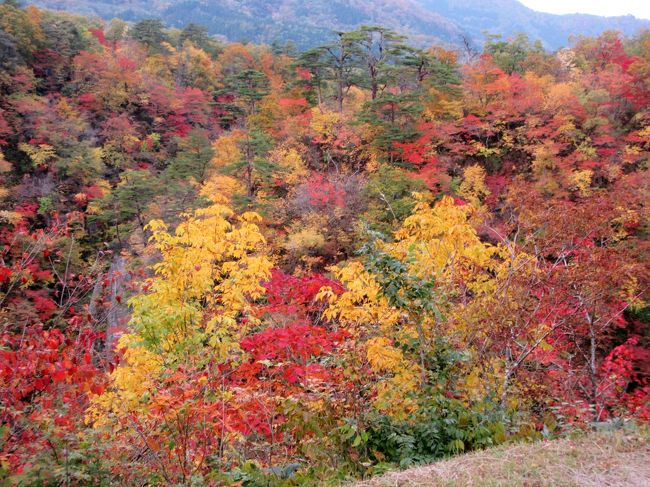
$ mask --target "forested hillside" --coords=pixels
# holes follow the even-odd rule
[[[225,36],[229,41],[267,43],[290,41],[300,49],[311,48],[331,41],[335,32],[353,30],[365,24],[377,24],[392,28],[409,37],[409,43],[425,48],[434,43],[450,46],[462,46],[466,40],[472,45],[482,46],[486,32],[510,37],[522,32],[535,39],[539,39],[546,49],[557,49],[565,46],[572,35],[597,36],[607,30],[618,30],[627,35],[635,35],[642,28],[650,28],[650,20],[637,19],[632,16],[604,17],[583,14],[557,15],[533,11],[516,0],[317,0],[94,0],[32,0],[28,2],[41,7],[99,16],[108,20],[118,18],[133,22],[149,18],[159,18],[169,26],[181,28],[187,23],[196,22],[206,26],[210,34]]]
[[[151,19],[130,25],[19,7],[8,1],[0,7],[0,482],[9,485],[310,485],[351,480],[503,443],[549,438],[619,420],[642,423],[650,420],[649,268],[650,32],[626,39],[611,31],[550,54],[522,35],[509,42],[490,38],[482,53],[459,53],[437,46],[417,50],[391,29],[367,26],[337,36],[336,41],[298,54],[278,46],[216,42],[196,23],[172,30]]]

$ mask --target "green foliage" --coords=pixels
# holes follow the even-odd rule
[[[210,40],[205,26],[192,23],[188,23],[182,30],[179,36],[178,43],[181,47],[185,41],[188,40],[194,44],[195,46],[205,50],[205,49],[209,44]]]
[[[229,76],[224,79],[224,87],[218,90],[214,93],[216,97],[223,97],[226,101],[219,101],[218,105],[229,114],[223,118],[222,124],[229,126],[231,122],[236,120],[243,115],[250,115],[256,112],[257,105],[269,92],[269,81],[265,74],[259,71],[252,69],[244,69]],[[235,98],[229,101],[230,96]]]
[[[271,147],[271,138],[264,132],[256,128],[251,130],[247,131],[245,138],[239,143],[242,155],[240,160],[223,168],[223,173],[228,174],[237,175],[244,180],[247,190],[247,197],[250,203],[250,201],[254,195],[255,187],[261,182],[266,181],[270,178],[273,168],[272,164],[268,161],[267,156],[268,152]]]
[[[131,38],[140,42],[147,46],[151,52],[162,52],[163,48],[161,43],[169,41],[167,34],[164,31],[164,25],[160,19],[145,19],[136,23],[129,31]]]
[[[142,230],[144,230],[146,209],[154,197],[160,193],[161,189],[160,181],[156,178],[152,178],[148,170],[131,170],[122,173],[120,182],[112,191],[98,202],[98,208],[95,214],[89,215],[89,222],[103,225],[106,230],[108,239],[117,238],[119,242],[129,231],[134,220]]]
[[[393,463],[403,468],[413,465],[428,463],[451,455],[488,447],[501,443],[505,440],[505,430],[503,420],[495,405],[481,404],[469,408],[461,401],[447,397],[439,390],[430,390],[424,397],[430,395],[413,417],[405,421],[398,421],[386,416],[378,416],[368,421],[368,438],[367,447],[371,457],[376,461]]]
[[[179,140],[179,151],[175,158],[173,158],[164,172],[164,178],[173,184],[187,186],[187,181],[194,181],[199,184],[205,181],[207,168],[210,161],[213,156],[213,152],[210,141],[206,132],[201,129],[194,129],[189,132],[187,136]]]
[[[0,31],[6,33],[5,38],[5,42],[11,42],[14,48],[9,51],[10,52],[15,48],[22,58],[29,60],[36,50],[42,46],[43,36],[38,26],[31,22],[26,12],[11,2],[3,2],[0,6]]]
[[[379,150],[379,154],[387,154],[387,162],[394,163],[401,162],[400,152],[395,149],[396,144],[409,142],[416,138],[418,134],[416,127],[417,121],[422,112],[422,106],[416,93],[401,93],[395,94],[388,92],[384,92],[376,98],[366,103],[358,116],[359,122],[370,125],[373,135],[371,145]]]
[[[421,180],[409,176],[401,169],[387,165],[383,165],[371,175],[365,189],[369,202],[365,217],[369,223],[372,230],[378,231],[387,236],[391,234],[406,217],[410,215],[415,205],[415,200],[412,195],[415,192],[423,191],[427,188]]]
[[[530,54],[544,54],[544,50],[539,40],[531,44],[527,35],[523,33],[518,33],[513,40],[502,40],[502,35],[487,35],[484,51],[492,55],[494,61],[502,70],[508,74],[516,72],[523,74],[526,69],[526,61]]]

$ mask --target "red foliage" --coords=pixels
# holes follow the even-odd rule
[[[268,306],[263,307],[263,311],[281,311],[289,314],[303,312],[314,312],[322,310],[324,303],[318,301],[314,298],[323,287],[329,287],[338,295],[344,291],[343,287],[337,282],[318,274],[313,274],[301,277],[295,277],[287,274],[278,269],[273,269],[271,272],[272,278],[264,284],[267,292]]]
[[[345,190],[334,182],[328,179],[322,174],[313,174],[307,183],[307,193],[309,200],[309,205],[317,209],[322,209],[330,207],[345,207]]]
[[[99,28],[93,28],[95,29],[90,28],[89,31],[97,40],[102,46],[106,46],[108,45],[106,41],[105,36],[103,29]]]
[[[309,362],[327,353],[332,352],[336,345],[348,336],[344,331],[329,333],[325,327],[295,322],[279,328],[268,328],[254,335],[245,338],[241,343],[241,348],[251,354],[251,362],[240,367],[237,371],[245,375],[253,374],[271,373],[292,384],[309,380],[329,380],[330,376],[326,368],[319,364]],[[273,369],[266,365],[261,361],[268,361],[275,362]]]

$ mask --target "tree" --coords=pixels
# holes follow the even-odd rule
[[[45,480],[60,483],[69,483],[79,476],[96,479],[93,469],[98,463],[94,453],[83,444],[80,418],[87,409],[91,396],[102,392],[105,385],[102,372],[106,360],[101,351],[102,322],[85,311],[94,289],[101,289],[104,256],[100,254],[94,262],[86,263],[81,255],[83,238],[79,213],[70,213],[64,218],[53,219],[52,224],[45,228],[31,230],[35,216],[33,207],[23,206],[12,223],[4,223],[0,238],[4,249],[0,258],[0,399],[2,403],[0,414],[0,441],[3,457],[2,478],[31,483]],[[85,455],[86,462],[79,462],[76,457]],[[97,301],[103,301],[98,292]]]
[[[297,58],[294,63],[297,71],[297,79],[295,82],[297,85],[305,88],[309,94],[308,96],[312,102],[316,104],[320,107],[323,102],[323,84],[326,79],[324,56],[322,48],[316,48],[302,52]],[[315,101],[313,100],[315,95]]]
[[[18,52],[25,60],[30,59],[34,52],[40,48],[43,44],[44,36],[39,23],[40,12],[36,16],[29,15],[27,11],[19,8],[10,2],[3,2],[0,6],[0,29],[13,38]]]
[[[406,172],[398,168],[383,164],[376,172],[371,175],[365,189],[370,200],[366,215],[373,230],[377,230],[389,236],[412,212],[417,200],[412,196],[414,192],[422,192],[426,190],[425,184],[420,180],[409,177]]]
[[[136,23],[130,30],[130,35],[132,39],[142,43],[152,52],[159,52],[163,49],[162,44],[164,42],[168,42],[168,38],[164,31],[164,25],[160,19],[145,19]]]
[[[94,400],[89,414],[98,430],[107,426],[132,440],[119,446],[120,454],[127,455],[135,449],[143,448],[150,453],[150,465],[146,456],[139,459],[138,469],[161,476],[167,481],[181,481],[210,467],[209,457],[215,455],[223,461],[229,444],[242,432],[265,434],[264,424],[252,425],[248,421],[254,414],[238,409],[259,406],[242,392],[241,400],[225,387],[225,381],[230,382],[228,366],[240,362],[240,342],[254,321],[253,303],[266,293],[261,283],[270,277],[271,263],[266,254],[265,240],[255,222],[261,220],[258,215],[248,212],[237,218],[229,207],[219,202],[188,215],[172,234],[162,221],[150,221],[151,242],[162,258],[153,268],[156,275],[144,284],[142,293],[131,299],[133,314],[131,321],[132,333],[121,338],[119,346],[125,349],[123,363],[112,372],[108,389]]]
[[[416,127],[416,122],[423,109],[414,93],[394,92],[396,93],[383,93],[378,97],[365,104],[358,116],[359,121],[369,126],[372,139],[371,145],[377,148],[380,152],[391,164],[399,161],[401,155],[399,150],[400,144],[411,142],[418,134]]]
[[[484,51],[490,54],[495,62],[503,71],[509,75],[515,72],[522,74],[528,69],[527,62],[533,55],[540,55],[544,54],[544,50],[540,41],[536,41],[532,46],[526,34],[518,33],[514,39],[502,40],[501,35],[495,34],[491,35],[487,35]]]
[[[361,86],[367,86],[370,90],[372,100],[376,99],[379,95],[396,76],[404,55],[406,54],[407,49],[403,42],[405,38],[393,31],[379,26],[363,26],[357,30],[345,34],[347,42],[351,44],[351,51],[359,60],[365,71],[365,77],[357,82]]]
[[[208,45],[209,38],[207,29],[205,26],[192,23],[188,23],[181,31],[178,41],[178,46],[179,48],[188,40],[197,47],[205,50]]]
[[[122,173],[120,182],[112,191],[98,202],[95,214],[90,216],[89,221],[93,223],[99,223],[109,227],[108,236],[116,238],[121,247],[125,244],[124,240],[129,233],[130,227],[134,219],[142,232],[145,232],[146,218],[147,209],[154,197],[161,192],[160,181],[152,177],[148,170],[131,170]]]
[[[230,127],[233,122],[238,120],[241,126],[244,120],[257,112],[259,102],[268,94],[269,82],[265,74],[259,71],[252,69],[246,69],[224,79],[224,87],[215,91],[218,106],[225,112],[222,116],[222,122],[226,127]]]
[[[336,42],[320,47],[315,51],[310,51],[303,58],[316,75],[318,81],[320,66],[325,67],[325,80],[334,82],[335,86],[335,96],[339,113],[343,111],[343,102],[346,93],[354,83],[355,55],[355,48],[353,40],[346,33],[338,32]],[[317,53],[321,56],[319,61]]]

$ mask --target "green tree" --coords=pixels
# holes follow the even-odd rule
[[[194,129],[189,132],[187,137],[179,139],[179,146],[180,150],[176,156],[165,170],[165,178],[169,181],[174,181],[185,186],[188,181],[192,180],[199,184],[204,182],[206,175],[206,170],[213,155],[211,144],[206,131],[202,129]]]
[[[33,53],[43,46],[44,35],[39,25],[31,20],[25,11],[20,8],[17,2],[5,2],[0,5],[0,30],[12,36],[14,40],[14,44],[19,54],[26,60],[30,60]]]
[[[309,55],[303,59],[310,62],[314,68],[321,69],[323,74],[322,80],[333,82],[335,89],[337,106],[339,112],[343,112],[343,102],[345,95],[354,84],[354,75],[357,65],[355,45],[352,38],[346,33],[342,32],[338,32],[336,42],[318,48],[312,51],[308,51]]]
[[[259,71],[252,69],[245,69],[225,79],[223,88],[214,93],[215,97],[222,99],[218,103],[226,113],[222,118],[222,124],[228,126],[236,119],[249,116],[256,113],[258,102],[269,93],[269,81],[265,74]]]
[[[201,49],[212,56],[214,58],[221,52],[221,44],[209,36],[207,27],[194,23],[188,23],[181,31],[178,38],[178,48],[182,47],[185,41],[190,41],[195,46]]]
[[[111,42],[114,44],[121,40],[125,38],[128,28],[128,24],[124,21],[120,19],[115,18],[110,21],[108,26],[105,30],[105,36],[106,40]]]
[[[164,25],[160,19],[144,19],[134,25],[130,32],[131,38],[146,45],[150,52],[160,52],[162,48],[161,43],[170,41],[167,35],[164,31]]]
[[[368,199],[368,209],[365,216],[372,229],[380,232],[385,235],[391,235],[403,221],[407,217],[411,214],[416,202],[412,195],[416,192],[426,191],[426,185],[422,180],[410,177],[400,168],[384,164],[370,176],[364,191]]]
[[[492,55],[494,61],[502,70],[508,74],[516,72],[521,74],[526,71],[526,61],[531,54],[544,54],[544,50],[539,40],[531,44],[527,35],[523,33],[518,33],[514,39],[504,40],[500,34],[487,34],[484,51]]]
[[[410,92],[402,92],[396,93],[384,92],[377,98],[365,103],[357,118],[359,122],[371,125],[373,135],[370,144],[378,149],[387,156],[389,162],[393,163],[398,160],[400,154],[395,144],[412,141],[418,134],[416,127],[422,108],[417,94]]]
[[[323,101],[323,84],[326,78],[325,71],[327,67],[325,62],[322,48],[314,48],[301,53],[294,62],[293,67],[308,71],[310,76],[307,80],[299,76],[294,82],[294,86],[299,86],[306,90],[306,98],[313,104],[321,105]]]
[[[243,156],[237,167],[233,168],[236,171],[243,171],[245,178],[248,198],[253,199],[257,181],[266,181],[271,174],[272,169],[271,165],[266,157],[271,146],[271,139],[267,134],[258,129],[253,129],[247,132],[247,136],[241,144]]]
[[[358,85],[368,88],[371,93],[371,97],[374,101],[391,81],[395,80],[400,70],[404,57],[408,52],[408,48],[404,43],[405,37],[387,28],[379,26],[362,26],[362,27],[345,35],[357,60],[359,67],[363,69],[361,77],[356,80]]]
[[[18,51],[15,38],[10,34],[1,29],[0,30],[0,68],[3,72],[12,71],[21,62],[21,57]]]
[[[122,238],[128,235],[135,221],[141,231],[145,232],[146,219],[145,212],[154,197],[161,193],[161,187],[158,178],[153,177],[148,170],[130,170],[122,173],[119,184],[112,191],[99,202],[97,214],[89,216],[89,222],[102,224],[108,227],[108,238],[117,238],[118,243],[122,246]]]

